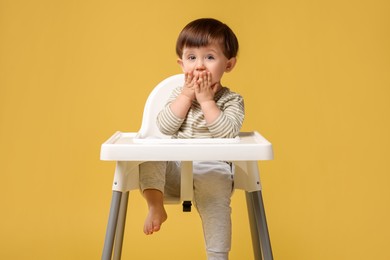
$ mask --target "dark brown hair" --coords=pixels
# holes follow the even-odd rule
[[[225,24],[215,19],[209,18],[202,18],[193,21],[186,25],[181,32],[177,40],[176,47],[176,52],[179,58],[182,58],[183,50],[184,47],[203,47],[215,42],[221,45],[224,55],[229,59],[237,56],[239,46],[237,38],[233,31]]]

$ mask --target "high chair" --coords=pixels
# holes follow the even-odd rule
[[[273,258],[263,202],[258,166],[258,160],[269,160],[273,159],[272,145],[257,132],[241,132],[237,138],[227,139],[173,139],[160,133],[156,125],[156,118],[158,113],[165,105],[173,89],[184,84],[184,75],[180,74],[169,77],[156,86],[149,96],[145,104],[142,125],[138,133],[129,133],[117,132],[102,144],[100,159],[108,161],[116,161],[116,166],[113,184],[113,192],[110,211],[102,257],[103,260],[114,259],[120,259],[121,255],[127,208],[129,191],[134,190],[139,190],[139,164],[146,161],[182,161],[181,193],[180,198],[164,198],[165,203],[183,202],[183,211],[190,211],[193,194],[192,161],[203,160],[221,160],[234,162],[234,187],[245,191],[255,260],[263,259],[268,260]]]

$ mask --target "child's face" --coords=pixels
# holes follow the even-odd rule
[[[220,45],[216,43],[212,43],[204,47],[183,47],[183,53],[182,58],[177,60],[180,66],[181,66],[184,73],[192,73],[196,77],[203,72],[210,72],[211,76],[212,84],[219,83],[224,73],[232,70],[236,62],[236,58],[229,59],[224,55]]]

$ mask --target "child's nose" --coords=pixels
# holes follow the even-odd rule
[[[196,70],[198,71],[202,71],[206,69],[204,65],[204,64],[203,60],[199,60],[196,65]]]

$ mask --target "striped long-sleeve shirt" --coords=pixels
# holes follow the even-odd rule
[[[181,93],[182,87],[179,87],[174,90],[165,107],[158,115],[157,120],[157,125],[162,133],[168,135],[172,135],[173,138],[234,138],[239,134],[244,118],[244,102],[242,96],[234,92],[230,91],[228,87],[223,87],[215,94],[214,99],[221,112],[218,118],[212,123],[208,125],[205,120],[204,116],[199,103],[194,99],[185,119],[181,119],[174,115],[170,108],[170,104],[175,100],[177,96]]]

